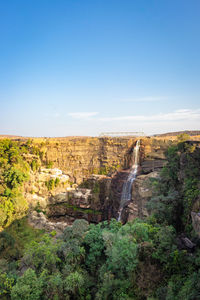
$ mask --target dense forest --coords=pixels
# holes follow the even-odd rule
[[[152,179],[150,183],[153,190],[153,196],[148,203],[149,218],[143,219],[136,219],[123,225],[115,220],[107,221],[95,225],[83,220],[76,220],[73,225],[66,228],[61,236],[57,236],[54,231],[50,234],[32,228],[28,224],[25,216],[28,208],[25,200],[22,195],[23,184],[28,178],[30,169],[38,168],[38,159],[27,162],[24,158],[24,153],[30,152],[40,157],[39,150],[31,146],[29,142],[22,145],[10,140],[1,140],[0,145],[0,294],[0,299],[27,300],[47,299],[126,300],[136,299],[161,300],[190,300],[200,299],[200,241],[192,226],[191,213],[195,203],[199,202],[200,190],[200,149],[198,144],[182,142],[169,148],[166,154],[167,162],[162,171],[159,179]]]

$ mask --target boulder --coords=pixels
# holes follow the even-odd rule
[[[28,203],[30,209],[34,209],[35,207],[39,205],[41,207],[39,208],[45,209],[48,203],[48,200],[44,197],[40,196],[37,194],[26,193],[25,196],[26,199]]]
[[[30,212],[28,217],[28,221],[30,225],[37,229],[41,229],[47,231],[47,232],[51,232],[55,230],[58,233],[56,234],[61,234],[67,226],[69,226],[70,225],[66,222],[52,222],[48,220],[44,214],[45,213],[33,211],[31,212]]]
[[[52,204],[63,203],[68,201],[68,194],[67,192],[63,192],[55,195],[51,195],[53,196],[49,197],[48,201],[48,205]]]

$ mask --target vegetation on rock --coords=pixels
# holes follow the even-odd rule
[[[151,215],[144,220],[136,219],[123,225],[115,220],[102,222],[96,225],[90,224],[84,220],[76,220],[71,227],[67,227],[62,235],[55,237],[53,233],[49,235],[45,234],[37,240],[33,234],[33,241],[26,241],[25,249],[17,254],[11,252],[9,257],[4,256],[0,261],[1,266],[0,277],[0,298],[13,300],[28,299],[59,299],[134,300],[176,300],[180,299],[187,300],[199,299],[200,291],[200,243],[191,225],[191,211],[199,200],[200,164],[200,149],[189,142],[182,142],[177,145],[172,145],[166,153],[167,163],[163,169],[159,179],[154,179],[152,183],[154,194],[148,205]],[[3,154],[5,161],[0,163],[4,166],[2,174],[2,194],[6,201],[10,200],[6,190],[15,191],[26,178],[26,172],[19,176],[17,171],[14,177],[6,174],[12,174],[12,168],[22,171],[28,167],[24,161],[20,163],[20,156],[18,162],[12,163],[9,159],[9,154]],[[12,234],[5,230],[0,237],[4,246],[0,248],[0,254],[5,253],[5,249],[12,249],[16,239]],[[97,185],[94,190],[98,192]],[[188,247],[187,242],[193,246]]]
[[[30,167],[28,163],[24,159],[23,154],[27,152],[27,145],[21,146],[16,142],[6,139],[0,141],[0,229],[4,228],[10,224],[16,219],[24,216],[28,208],[26,201],[22,195],[22,184],[28,180],[29,169]]]

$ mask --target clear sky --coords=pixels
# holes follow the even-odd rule
[[[148,134],[189,129],[200,129],[200,0],[194,0],[27,0],[0,0],[0,134],[11,134],[29,136],[97,135],[104,131],[143,131]]]

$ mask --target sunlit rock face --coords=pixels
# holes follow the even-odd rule
[[[38,204],[41,209],[45,209],[47,206],[51,197],[52,196],[58,194],[59,194],[61,198],[61,194],[66,192],[66,188],[70,186],[69,181],[69,176],[63,173],[63,171],[59,169],[55,168],[50,169],[44,168],[39,168],[41,169],[36,172],[32,172],[31,170],[29,177],[30,177],[28,182],[24,184],[24,195],[29,205],[29,209],[34,209]],[[59,184],[51,190],[49,190],[46,183],[47,183],[51,180],[55,180],[57,179],[59,183]]]
[[[54,168],[50,169],[41,167],[39,171],[30,175],[30,180],[25,187],[25,196],[28,201],[30,209],[38,209],[45,212],[50,219],[58,220],[62,219],[67,222],[71,222],[77,218],[83,218],[91,222],[97,222],[114,217],[113,208],[113,203],[111,187],[112,176],[120,169],[129,167],[131,149],[136,140],[132,138],[66,138],[62,139],[50,139],[46,142],[39,140],[33,142],[38,144],[43,154],[42,159],[43,164],[51,162]],[[45,183],[50,180],[54,180],[59,177],[59,186],[49,191]],[[89,186],[78,186],[83,183]]]
[[[25,196],[28,201],[30,209],[45,213],[47,218],[53,222],[57,222],[61,221],[67,224],[71,224],[76,218],[82,218],[95,223],[117,217],[123,184],[127,178],[132,165],[133,155],[133,149],[137,139],[135,138],[66,138],[62,139],[51,139],[46,143],[42,143],[41,150],[43,153],[42,162],[52,162],[53,168],[50,169],[42,167],[35,173],[31,172],[29,182],[25,186]],[[132,197],[131,201],[125,209],[122,218],[122,223],[137,217],[142,217],[147,215],[145,204],[151,196],[151,188],[148,186],[149,178],[157,176],[165,162],[165,151],[172,142],[164,139],[142,138],[140,144],[138,176],[133,185],[132,190]],[[50,180],[55,180],[59,178],[59,185],[49,191],[45,183]],[[35,143],[41,143],[40,140]]]
[[[173,141],[167,139],[163,139],[147,138],[142,140],[141,147],[141,154],[140,152],[141,158],[141,169],[142,169],[141,173],[143,174],[147,174],[151,172],[158,171],[160,171],[166,162],[166,158],[165,153],[166,152],[168,147],[173,144]]]
[[[92,174],[100,174],[105,172],[110,171],[111,173],[117,169],[127,167],[129,159],[128,154],[134,143],[136,139],[132,138],[83,138],[52,139],[48,144],[43,145],[44,157],[43,156],[44,161],[49,161],[53,162],[53,165],[61,170],[70,176],[70,180],[75,183],[80,184],[83,180],[83,178],[87,177]]]

